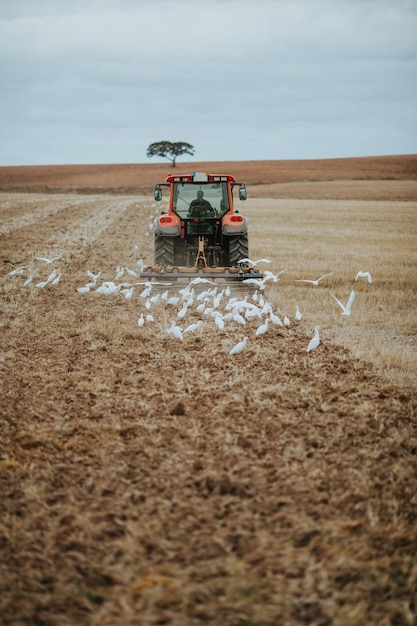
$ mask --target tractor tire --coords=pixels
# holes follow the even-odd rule
[[[233,236],[229,238],[229,264],[231,267],[236,266],[239,260],[250,257],[249,256],[248,234],[243,234],[238,236]]]
[[[154,259],[155,265],[160,266],[174,265],[174,260],[175,238],[173,237],[155,235],[154,246]]]

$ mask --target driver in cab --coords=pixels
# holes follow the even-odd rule
[[[189,217],[195,217],[214,216],[214,210],[209,201],[204,199],[204,192],[201,190],[197,190],[197,198],[192,201],[189,208]]]

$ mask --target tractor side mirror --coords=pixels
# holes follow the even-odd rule
[[[247,191],[245,186],[240,186],[239,189],[239,200],[243,201],[247,199]]]
[[[162,197],[162,191],[161,187],[157,186],[154,190],[154,197],[155,201],[161,201]]]

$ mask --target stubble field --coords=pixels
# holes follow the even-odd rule
[[[415,156],[379,159],[308,162],[215,164],[248,182],[248,201],[238,207],[250,219],[250,257],[271,259],[262,268],[281,275],[260,294],[246,288],[233,289],[237,298],[260,305],[260,296],[282,320],[288,315],[290,326],[270,326],[264,335],[256,336],[259,318],[227,322],[221,331],[212,316],[196,311],[203,285],[195,288],[194,301],[183,318],[177,317],[183,303],[170,304],[162,288],[154,285],[147,308],[143,284],[108,295],[96,291],[106,281],[137,283],[138,260],[152,261],[153,246],[150,217],[160,211],[149,190],[169,172],[163,165],[44,168],[0,168],[1,317],[0,478],[0,612],[2,624],[121,626],[164,624],[368,626],[414,625],[416,618],[417,557],[416,296],[417,173]],[[202,327],[178,340],[166,332],[173,320],[183,328],[200,319]],[[357,293],[350,318],[343,317],[332,293],[345,303],[352,289]],[[305,352],[316,325],[320,325],[321,343],[312,353]],[[247,349],[232,357],[228,351],[246,335]],[[87,271],[101,275],[87,293],[77,291],[91,281]],[[371,271],[373,282],[354,279],[359,270]],[[178,172],[204,168],[210,164],[178,165]],[[316,286],[297,280],[317,278],[332,273]],[[54,271],[58,283],[39,286]],[[175,297],[184,285],[174,284],[167,295]],[[155,318],[138,327],[141,314]],[[60,257],[48,265],[36,257]],[[225,293],[217,308],[226,313]],[[301,322],[295,319],[296,305],[302,312]],[[215,294],[206,296],[211,307]]]

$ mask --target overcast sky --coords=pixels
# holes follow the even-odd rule
[[[292,159],[384,155],[417,153],[417,0],[0,0],[0,165],[100,163],[146,163],[148,144],[161,140],[188,142],[195,147],[195,157],[181,156],[178,161]]]

